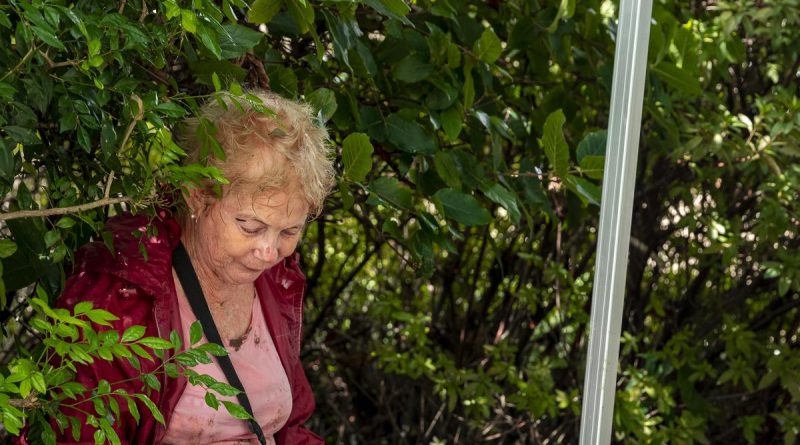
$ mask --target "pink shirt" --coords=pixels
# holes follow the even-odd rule
[[[246,391],[254,412],[254,416],[261,426],[269,444],[274,444],[273,436],[287,421],[292,408],[291,388],[263,316],[258,297],[254,299],[250,327],[246,338],[238,350],[228,346],[229,356]],[[232,417],[222,405],[215,411],[204,402],[206,392],[202,387],[188,384],[176,406],[166,432],[162,444],[211,444],[215,445],[258,444],[256,436],[250,432],[245,421]],[[196,318],[186,298],[179,295],[180,316],[184,339],[189,339],[189,328]],[[216,360],[210,364],[200,364],[192,368],[196,372],[209,375],[222,382],[228,382]],[[238,403],[235,396],[224,397],[216,394],[219,400],[227,400]],[[205,336],[201,343],[207,342]]]

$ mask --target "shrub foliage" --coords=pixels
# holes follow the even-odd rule
[[[204,177],[225,179],[203,164],[184,166],[170,130],[203,102],[223,93],[254,103],[247,88],[267,88],[311,103],[336,144],[340,183],[323,215],[309,225],[301,249],[308,278],[304,357],[319,403],[312,427],[333,443],[572,443],[577,441],[600,193],[603,169],[617,11],[613,1],[329,0],[8,1],[0,8],[0,190],[5,198],[2,217],[2,328],[7,350],[0,401],[6,432],[15,433],[14,380],[20,362],[37,356],[46,316],[33,302],[52,303],[59,293],[76,247],[102,235],[102,221],[124,208],[150,212],[171,191]],[[797,0],[734,0],[674,2],[664,0],[654,5],[614,423],[615,439],[625,443],[794,443],[800,428],[797,334],[800,322],[800,270],[798,228],[800,106],[796,30],[800,24]],[[30,392],[63,383],[55,373],[30,374]],[[207,155],[224,156],[209,125],[201,126]]]

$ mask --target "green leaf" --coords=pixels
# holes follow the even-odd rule
[[[19,393],[22,398],[26,398],[31,392],[32,387],[31,380],[27,378],[26,378],[20,382],[19,387]]]
[[[140,375],[145,384],[150,388],[154,390],[159,391],[161,387],[161,384],[158,379],[152,374],[147,373]]]
[[[399,80],[408,83],[418,82],[425,79],[430,76],[434,69],[434,66],[427,62],[429,61],[418,54],[414,53],[399,61],[399,62],[394,69],[394,77]]]
[[[93,303],[88,301],[83,301],[76,304],[73,309],[73,312],[76,316],[84,313],[92,309],[93,307]]]
[[[601,188],[598,186],[583,178],[570,175],[565,177],[565,181],[568,188],[578,195],[584,202],[599,206],[601,199]]]
[[[128,346],[136,355],[142,358],[144,358],[152,362],[153,360],[152,355],[142,348],[140,345],[136,344],[132,344]]]
[[[413,192],[406,186],[401,184],[397,179],[389,177],[380,177],[371,182],[369,188],[381,198],[398,208],[406,210],[412,209],[413,201]]]
[[[260,32],[239,24],[231,23],[225,23],[222,27],[220,34],[220,40],[221,58],[226,59],[237,58],[242,56],[261,42],[265,34]]]
[[[109,418],[102,418],[99,423],[102,430],[105,434],[107,440],[113,445],[120,445],[121,443],[117,433],[112,427],[108,419]]]
[[[241,391],[234,387],[228,384],[223,382],[216,381],[209,384],[210,388],[218,393],[223,396],[235,396],[241,392]]]
[[[176,102],[162,102],[153,108],[166,116],[178,118],[182,117],[186,115],[186,110]]]
[[[582,158],[580,162],[580,169],[583,174],[590,178],[595,179],[602,179],[603,177],[605,158],[604,156],[600,156],[590,155]]]
[[[63,50],[66,50],[66,48],[56,35],[50,31],[45,29],[38,26],[32,26],[31,28],[36,35],[43,41],[50,46]]]
[[[174,358],[176,362],[182,365],[190,367],[197,366],[198,362],[197,358],[191,354],[185,352],[175,356]]]
[[[463,113],[460,104],[457,104],[443,111],[440,115],[440,120],[442,128],[449,140],[453,141],[457,139],[461,132],[464,121]]]
[[[0,240],[0,258],[5,258],[9,257],[14,254],[17,250],[17,244],[13,241],[8,239]]]
[[[133,396],[140,400],[148,409],[151,413],[154,419],[163,425],[165,423],[163,416],[156,406],[149,397],[143,394],[133,394]]]
[[[70,428],[72,437],[75,442],[79,442],[82,425],[80,421],[75,417],[69,417]]]
[[[567,174],[569,158],[569,150],[563,134],[562,128],[565,122],[565,117],[561,109],[559,109],[548,116],[544,125],[543,134],[542,138],[540,142],[551,165],[556,174],[562,177]]]
[[[126,329],[123,334],[121,340],[123,342],[128,342],[135,341],[141,338],[145,333],[145,326],[134,325]]]
[[[12,101],[13,97],[16,92],[16,90],[13,86],[9,84],[4,82],[0,82],[0,98],[1,98],[7,101]]]
[[[576,158],[579,165],[585,156],[604,156],[606,151],[607,139],[607,130],[602,130],[589,133],[585,136],[578,145],[576,152]]]
[[[204,399],[207,406],[208,406],[215,410],[218,410],[219,404],[220,404],[217,398],[214,394],[210,392],[206,392]]]
[[[495,62],[500,56],[502,52],[502,46],[501,41],[491,28],[487,28],[483,32],[480,38],[475,43],[473,46],[473,52],[475,53],[479,60],[490,64]]]
[[[41,142],[41,141],[35,132],[30,128],[25,127],[16,125],[10,125],[3,128],[13,141],[25,145],[35,145]]]
[[[11,29],[12,25],[9,19],[7,14],[1,10],[0,11],[0,26],[1,26],[7,29]]]
[[[387,9],[398,16],[406,16],[410,11],[409,6],[402,0],[381,0],[380,3],[384,5]]]
[[[697,77],[693,75],[686,70],[677,66],[674,63],[663,61],[657,65],[649,69],[670,86],[678,90],[691,96],[698,96],[702,94],[702,87]]]
[[[248,11],[246,17],[248,22],[256,24],[261,24],[270,22],[275,15],[280,11],[282,4],[282,0],[255,0]]]
[[[305,34],[310,31],[315,19],[314,9],[310,2],[301,0],[288,1],[287,5],[289,13],[301,34]]]
[[[348,211],[352,208],[355,202],[355,199],[353,195],[347,182],[341,181],[339,184],[339,191],[342,203],[343,210]]]
[[[425,104],[429,110],[443,110],[453,106],[458,98],[459,92],[458,88],[454,85],[448,82],[443,82],[438,78],[434,78],[430,80],[436,87],[426,96]]]
[[[354,54],[354,67],[358,75],[365,77],[372,77],[377,73],[378,68],[373,55],[368,46],[364,44],[361,40],[356,40],[355,47],[356,50]]]
[[[447,188],[438,191],[433,197],[440,202],[445,216],[467,226],[475,226],[488,224],[491,220],[491,215],[473,196],[453,189]]]
[[[222,346],[218,344],[214,343],[205,343],[194,348],[199,351],[219,357],[228,355],[228,351]]]
[[[23,423],[22,417],[18,415],[10,409],[4,409],[2,415],[3,413],[3,425],[6,430],[13,435],[18,436]]]
[[[519,224],[521,216],[521,214],[515,194],[502,185],[497,183],[483,191],[487,198],[500,205],[506,209],[511,220],[515,224]]]
[[[104,431],[102,429],[98,429],[94,431],[93,437],[95,445],[100,445],[104,444],[106,440],[106,436]]]
[[[336,56],[350,68],[349,51],[358,43],[358,38],[362,33],[355,19],[333,14],[323,9],[322,12],[331,35]]]
[[[250,414],[241,406],[234,402],[223,400],[222,403],[225,407],[228,412],[234,417],[240,419],[246,420],[252,418]]]
[[[786,295],[791,287],[792,281],[789,276],[783,275],[785,276],[780,277],[778,287],[778,295],[782,297]]]
[[[198,38],[205,48],[209,50],[214,56],[218,60],[222,59],[222,50],[219,43],[219,37],[216,31],[209,27],[201,23],[202,24],[198,24],[197,33]]]
[[[198,319],[191,324],[190,329],[190,344],[193,345],[197,343],[201,340],[203,336],[203,332],[202,325]]]
[[[56,435],[54,430],[50,423],[42,421],[39,425],[41,426],[42,430],[40,437],[42,441],[43,445],[56,445]],[[67,427],[66,420],[62,421],[62,418],[56,414],[56,419],[60,428],[64,429]]]
[[[475,94],[474,79],[472,75],[472,66],[471,62],[465,63],[463,70],[465,79],[462,91],[464,104],[464,109],[468,110],[472,108],[475,98]]]
[[[402,150],[410,153],[433,154],[436,148],[436,144],[434,139],[423,126],[414,121],[407,120],[397,114],[391,114],[386,121],[386,134],[390,142],[395,146]]]
[[[197,33],[197,17],[193,11],[189,10],[181,10],[181,24],[184,30],[188,32],[193,34]]]
[[[323,123],[327,122],[334,114],[338,107],[335,95],[331,90],[323,87],[316,90],[306,96],[306,100],[314,109],[320,122]]]
[[[461,180],[461,172],[457,161],[450,152],[441,151],[437,151],[434,158],[434,166],[440,178],[450,187],[454,189],[460,190],[462,185]]]
[[[76,222],[75,220],[67,216],[63,216],[65,217],[60,218],[58,222],[57,221],[56,226],[61,228],[66,229],[70,228],[74,226]]]
[[[47,394],[47,387],[44,375],[40,372],[34,372],[31,376],[31,383],[33,388],[40,394]]]
[[[367,135],[363,133],[352,133],[345,138],[343,142],[342,159],[345,177],[354,182],[361,182],[365,181],[367,174],[371,171],[373,163],[372,156],[374,149]]]
[[[138,341],[139,344],[149,347],[155,350],[162,350],[171,349],[173,346],[171,342],[161,338],[157,337],[145,337]]]
[[[384,16],[397,20],[406,25],[411,25],[411,22],[405,17],[410,11],[410,9],[403,0],[364,0],[366,4]]]
[[[93,322],[99,325],[108,326],[112,326],[108,321],[114,321],[119,319],[118,317],[111,313],[107,311],[99,309],[92,309],[84,314]]]
[[[181,350],[182,345],[182,341],[181,336],[178,332],[177,330],[172,330],[169,335],[170,343],[172,344],[172,348],[176,351]]]
[[[4,178],[7,182],[11,182],[16,173],[15,158],[10,148],[6,146],[5,142],[0,138],[0,177]]]
[[[46,231],[44,238],[45,244],[47,247],[51,247],[59,241],[61,240],[61,235],[59,231],[57,230],[51,230],[47,232]]]
[[[90,136],[87,130],[84,126],[78,126],[78,145],[83,148],[86,153],[90,153],[92,149],[92,141]]]

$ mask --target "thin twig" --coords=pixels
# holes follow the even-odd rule
[[[143,0],[142,3],[142,9],[141,14],[139,18],[139,22],[140,24],[144,22],[144,20],[148,13],[146,2]]]
[[[80,63],[75,60],[71,60],[59,62],[54,62],[51,60],[46,52],[39,51],[39,54],[44,58],[48,65],[49,69],[62,67],[67,66],[76,66]]]
[[[29,210],[17,211],[0,214],[0,221],[5,221],[13,219],[33,217],[43,217],[76,213],[100,207],[129,202],[133,201],[131,197],[116,197],[114,198],[105,198],[89,203],[73,206],[52,208],[37,210]]]
[[[143,103],[140,97],[135,94],[131,94],[131,99],[137,104],[138,108],[137,113],[129,124],[124,135],[119,147],[119,151],[123,150],[129,139],[135,126],[139,121],[143,119],[144,114],[144,110]]]
[[[36,49],[36,45],[32,45],[28,52],[22,58],[17,65],[0,78],[0,82],[4,80],[15,72],[21,67],[28,62],[29,59],[32,55]]]
[[[108,178],[104,192],[104,199],[109,199],[110,195],[111,188],[114,178],[114,172],[113,170],[109,173]]]

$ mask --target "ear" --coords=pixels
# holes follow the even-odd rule
[[[212,199],[211,193],[203,187],[199,186],[192,186],[182,192],[191,213],[196,214],[200,214],[204,212],[210,204]]]

